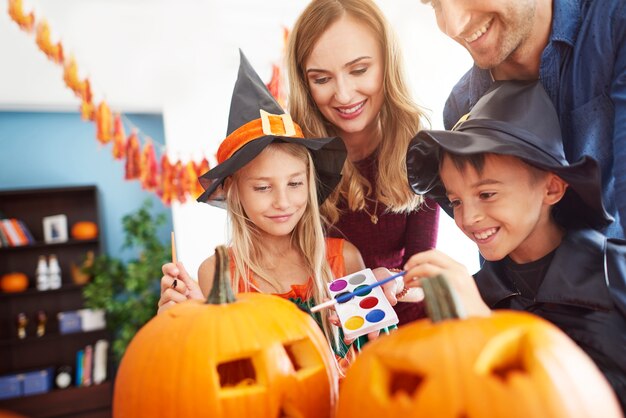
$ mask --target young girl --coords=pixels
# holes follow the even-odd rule
[[[207,191],[197,200],[227,208],[232,231],[230,253],[232,285],[236,291],[270,293],[289,299],[307,310],[312,306],[330,298],[325,283],[365,268],[357,248],[342,239],[324,238],[318,201],[323,201],[338,182],[346,154],[344,145],[339,138],[305,139],[299,128],[274,100],[243,55],[231,106],[228,136],[220,145],[217,155],[219,164],[200,179]],[[202,263],[198,272],[198,283],[191,279],[181,263],[164,265],[159,304],[159,312],[188,299],[206,299],[213,282],[216,256],[211,256]],[[347,355],[348,348],[338,335],[337,328],[331,325],[328,313],[314,316],[329,339],[332,347],[341,358]]]
[[[290,90],[289,103],[290,113],[301,125],[306,137],[339,135],[344,141],[348,152],[341,183],[321,209],[332,225],[328,232],[330,236],[342,237],[357,245],[368,267],[401,268],[411,254],[435,248],[438,225],[437,203],[412,194],[406,180],[406,150],[411,139],[421,128],[422,111],[412,102],[403,76],[399,47],[383,14],[372,0],[315,0],[302,12],[290,34],[287,60]],[[423,317],[422,304],[400,303],[395,307],[401,324]],[[401,301],[416,300],[420,296],[401,293]]]

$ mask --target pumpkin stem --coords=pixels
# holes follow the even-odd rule
[[[428,278],[422,280],[422,288],[424,292],[427,313],[433,323],[448,319],[461,319],[467,316],[464,308],[455,290],[449,284],[446,278],[440,274],[434,277]]]
[[[231,285],[228,249],[224,246],[218,246],[215,250],[215,260],[216,258],[214,278],[211,291],[207,299],[207,304],[228,304],[236,301]]]

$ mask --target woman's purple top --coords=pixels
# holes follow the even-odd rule
[[[378,219],[378,224],[372,223],[370,214],[374,214],[375,202],[368,199],[366,203],[366,211],[350,211],[347,207],[347,202],[342,200],[337,205],[342,212],[339,220],[328,232],[328,236],[344,238],[356,246],[361,253],[366,267],[371,268],[381,267],[402,269],[409,257],[415,253],[430,249],[435,248],[437,238],[439,215],[438,205],[433,201],[428,199],[417,209],[409,213],[386,213],[386,208],[380,201],[376,212]],[[400,325],[425,316],[424,308],[422,303],[399,303],[395,308],[400,320]],[[377,155],[375,151],[371,156],[354,163],[356,169],[369,181],[373,188],[377,187],[375,180],[377,173]]]

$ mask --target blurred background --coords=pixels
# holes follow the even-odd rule
[[[266,83],[272,78],[272,65],[282,65],[285,28],[289,29],[308,0],[223,0],[23,0],[23,8],[48,21],[52,42],[62,41],[65,55],[76,58],[80,77],[90,78],[94,104],[105,99],[113,111],[122,113],[127,134],[134,125],[139,131],[142,142],[148,135],[154,142],[157,154],[166,153],[172,160],[207,159],[213,166],[218,145],[225,135],[231,94],[239,63],[238,48],[242,49]],[[137,180],[124,181],[124,164],[111,158],[111,144],[103,145],[95,139],[95,124],[80,120],[80,101],[63,82],[63,67],[49,60],[37,47],[34,34],[23,31],[7,16],[8,0],[0,1],[0,190],[95,184],[99,189],[103,250],[114,256],[127,257],[121,250],[123,234],[120,218],[138,208],[146,198],[154,201],[154,207],[167,215],[167,226],[161,234],[164,241],[169,239],[169,229],[175,229],[179,257],[193,276],[202,260],[211,254],[216,245],[226,240],[225,212],[204,204],[192,203],[164,205],[154,193],[144,191]],[[396,31],[403,47],[406,70],[416,102],[428,109],[432,128],[442,129],[441,111],[450,89],[472,63],[464,49],[438,31],[432,9],[416,0],[377,0]],[[478,269],[478,254],[473,244],[457,230],[451,219],[442,213],[438,247],[465,264],[472,273]]]

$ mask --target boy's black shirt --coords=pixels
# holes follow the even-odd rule
[[[598,232],[590,229],[569,230],[554,253],[543,278],[538,286],[534,301],[523,297],[507,276],[504,260],[497,262],[485,261],[480,271],[474,275],[478,288],[483,299],[491,309],[513,309],[531,312],[555,324],[579,345],[594,361],[604,374],[618,395],[622,408],[626,412],[626,241],[608,239]]]
[[[553,251],[540,259],[529,263],[520,264],[516,263],[509,257],[504,258],[502,264],[502,271],[510,287],[518,292],[521,298],[519,306],[510,306],[509,309],[514,309],[525,310],[528,305],[534,304],[536,296],[547,271],[552,261],[555,251]],[[510,298],[512,302],[517,301],[519,298]]]

